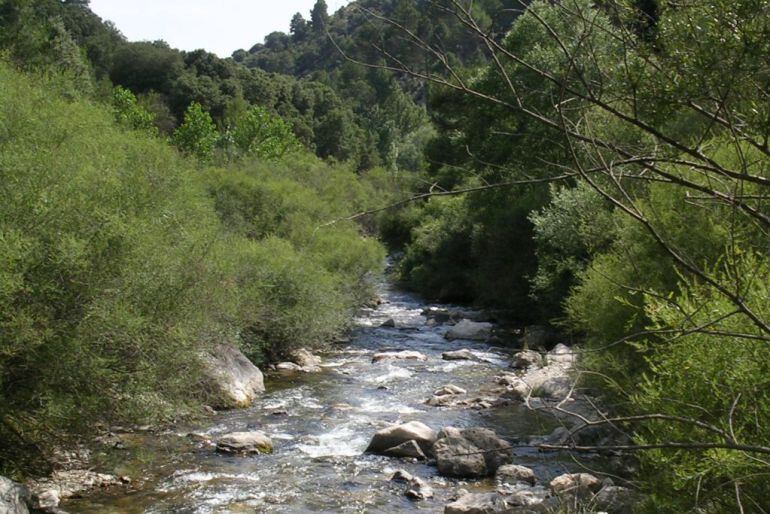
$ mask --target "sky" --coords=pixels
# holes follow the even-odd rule
[[[294,13],[301,12],[307,20],[316,0],[131,0],[91,0],[90,8],[103,19],[112,21],[130,41],[154,40],[163,39],[171,46],[183,50],[192,50],[203,48],[222,57],[228,57],[237,49],[248,49],[256,43],[261,42],[267,34],[276,31],[288,32],[290,20]],[[326,0],[331,14],[351,0]]]

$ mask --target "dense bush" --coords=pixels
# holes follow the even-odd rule
[[[3,199],[0,210],[0,438],[7,443],[0,452],[3,467],[18,462],[20,454],[31,454],[31,445],[46,445],[61,428],[75,431],[92,427],[94,420],[115,421],[161,420],[185,414],[200,401],[198,355],[212,343],[240,343],[255,358],[274,357],[290,345],[321,344],[345,329],[352,308],[366,295],[365,275],[381,265],[383,251],[350,221],[318,229],[327,221],[369,204],[375,194],[350,170],[332,168],[309,156],[296,156],[291,163],[263,164],[246,160],[223,170],[202,167],[147,131],[128,130],[116,124],[112,108],[57,96],[56,78],[28,77],[4,65],[0,66],[0,186]]]

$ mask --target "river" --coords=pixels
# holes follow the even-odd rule
[[[511,350],[465,341],[446,342],[444,335],[449,326],[428,324],[421,312],[428,306],[418,298],[383,285],[381,293],[383,305],[360,312],[350,343],[338,344],[325,354],[322,373],[268,375],[267,393],[249,409],[216,414],[203,425],[178,427],[165,433],[124,434],[125,448],[109,452],[106,471],[132,476],[133,488],[66,502],[62,507],[69,513],[129,514],[136,513],[347,512],[388,513],[416,511],[441,512],[459,488],[480,492],[493,490],[492,480],[469,482],[439,477],[434,466],[362,453],[376,430],[390,423],[418,420],[437,430],[446,426],[490,428],[513,444],[553,431],[555,420],[517,406],[482,410],[432,407],[425,404],[433,391],[451,383],[473,392],[509,365]],[[192,431],[214,438],[226,432],[260,429],[272,437],[276,448],[274,454],[240,458],[216,453],[212,447],[187,436]],[[542,481],[577,468],[577,463],[565,455],[517,448],[514,462],[533,468]],[[414,503],[404,496],[404,485],[388,481],[391,474],[401,468],[428,481],[435,491],[435,498]],[[427,356],[427,361],[386,361],[372,364],[373,353],[393,349],[418,351]],[[473,361],[443,361],[442,352],[469,347],[481,359]],[[380,326],[389,319],[395,320],[397,329]]]

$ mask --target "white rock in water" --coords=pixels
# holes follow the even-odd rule
[[[445,335],[445,338],[449,340],[454,340],[458,339],[484,341],[489,340],[492,334],[493,324],[486,322],[476,322],[464,319],[451,328]]]
[[[413,351],[401,351],[399,352],[386,352],[376,353],[373,357],[371,362],[375,363],[387,360],[417,360],[424,361],[428,358],[423,354],[419,352]]]
[[[28,514],[27,502],[29,499],[29,493],[25,487],[4,477],[0,476],[0,513],[5,514]]]
[[[258,396],[265,391],[263,374],[238,348],[227,345],[219,345],[202,356],[206,383],[211,397],[210,402],[213,407],[222,409],[233,408],[244,408],[250,406]]]
[[[477,356],[472,352],[468,349],[462,349],[460,350],[445,352],[441,355],[444,360],[454,361],[465,360],[479,360]]]
[[[574,474],[563,474],[553,479],[550,483],[550,489],[557,495],[570,495],[583,496],[589,493],[594,493],[599,491],[603,485],[602,481],[590,474],[586,473],[576,473]]]
[[[290,351],[288,355],[292,362],[293,362],[304,368],[315,368],[321,366],[322,362],[322,357],[315,355],[305,348],[298,348]]]
[[[271,439],[264,433],[260,431],[254,431],[252,432],[238,432],[225,435],[219,438],[217,442],[217,450],[224,453],[243,454],[273,453],[273,444]]]
[[[435,396],[456,395],[460,395],[467,394],[467,391],[464,389],[452,384],[448,384],[450,385],[445,386],[438,390],[433,393]]]
[[[535,485],[537,480],[533,470],[524,466],[511,464],[502,466],[496,471],[495,480],[499,488],[508,485],[514,485],[518,483],[525,483],[531,486]]]

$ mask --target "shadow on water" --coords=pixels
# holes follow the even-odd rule
[[[350,512],[385,513],[412,511],[443,512],[443,507],[458,488],[484,491],[493,489],[491,481],[465,482],[439,477],[433,466],[362,454],[375,431],[389,423],[419,420],[437,430],[446,426],[485,426],[513,443],[552,432],[554,421],[517,406],[481,411],[466,409],[442,409],[424,405],[434,390],[451,383],[473,392],[508,364],[507,354],[486,344],[444,340],[445,326],[428,326],[421,312],[427,306],[416,297],[382,286],[383,306],[363,311],[357,319],[358,328],[350,342],[326,353],[323,373],[268,376],[267,393],[250,409],[218,414],[204,426],[179,427],[175,432],[157,435],[127,435],[127,449],[114,452],[111,471],[138,479],[134,491],[70,501],[62,506],[70,513],[101,513]],[[190,431],[214,437],[225,432],[261,429],[273,437],[275,454],[244,458],[216,454],[213,449],[186,437]],[[517,449],[515,462],[531,467],[544,480],[578,467],[568,456]],[[387,478],[399,468],[428,480],[436,491],[436,498],[414,504],[403,496],[403,485],[390,483]],[[372,354],[385,349],[415,350],[427,355],[428,361],[386,361],[372,364]],[[441,352],[469,347],[490,362],[443,361]],[[382,328],[382,323],[392,318],[398,328]]]

